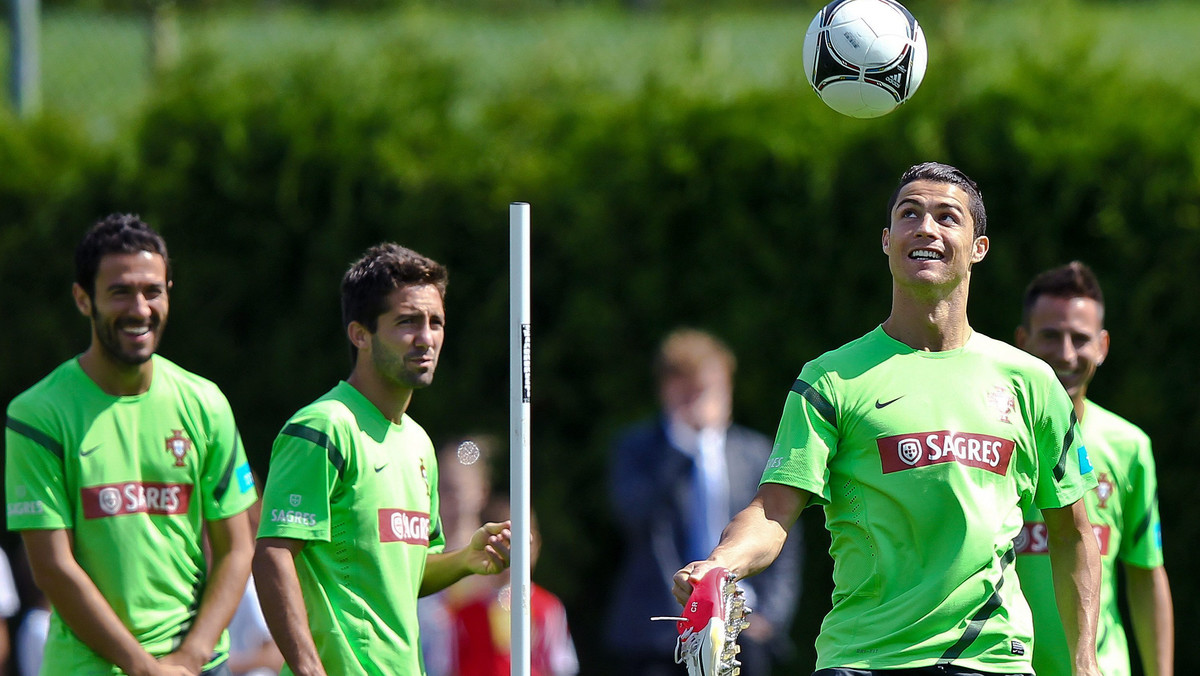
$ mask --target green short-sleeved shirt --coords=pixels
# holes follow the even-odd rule
[[[6,423],[6,482],[8,527],[14,530],[67,529],[73,532],[75,557],[128,629],[151,655],[162,656],[177,648],[196,616],[207,575],[201,543],[205,521],[227,518],[248,509],[257,496],[229,403],[213,383],[186,371],[161,356],[153,356],[153,378],[148,392],[130,396],[107,395],[86,375],[75,358],[66,362],[9,404]],[[93,652],[53,612],[42,670],[43,676],[109,675],[122,673]],[[209,668],[227,659],[228,636],[223,634]]]
[[[787,398],[773,453],[761,480],[808,490],[824,506],[834,562],[834,602],[817,639],[817,668],[841,667],[879,669],[911,668],[947,663],[998,673],[1029,672],[1032,623],[1013,568],[1014,542],[1022,527],[1021,501],[1054,508],[1075,502],[1093,485],[1084,450],[1075,433],[1071,402],[1049,368],[1041,360],[975,332],[961,349],[938,352],[916,351],[890,337],[880,328],[807,364]]]
[[[367,674],[385,676],[417,676],[425,674],[418,639],[417,600],[427,554],[445,547],[438,517],[437,470],[434,449],[425,431],[406,415],[398,426],[384,417],[378,409],[349,383],[341,382],[324,396],[292,416],[277,438],[272,451],[258,536],[290,538],[307,541],[295,560],[310,626],[323,665],[330,676]]]
[[[1085,505],[1099,544],[1102,563],[1102,580],[1097,638],[1097,650],[1101,671],[1107,676],[1130,676],[1131,670],[1127,637],[1120,617],[1117,594],[1117,560],[1144,568],[1155,568],[1163,564],[1155,466],[1149,437],[1138,427],[1091,401],[1087,401],[1084,419],[1080,426],[1097,479],[1097,488],[1085,495]],[[1045,527],[1040,511],[1031,507],[1025,510],[1026,523],[1018,540],[1017,570],[1029,599],[1035,626],[1034,667],[1038,676],[1069,676],[1072,672],[1065,635],[1055,602]]]

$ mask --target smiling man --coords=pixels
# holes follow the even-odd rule
[[[1128,642],[1118,606],[1118,560],[1123,566],[1130,618],[1144,672],[1149,676],[1171,676],[1173,669],[1174,625],[1172,600],[1163,558],[1155,466],[1149,438],[1141,429],[1087,398],[1089,384],[1108,354],[1110,338],[1104,327],[1104,297],[1093,271],[1078,260],[1036,275],[1025,291],[1021,324],[1014,335],[1018,346],[1048,362],[1072,399],[1099,485],[1084,498],[1096,534],[1103,565],[1097,651],[1104,676],[1128,676],[1132,673]],[[1034,663],[1039,676],[1072,676],[1062,624],[1048,592],[1051,581],[1045,527],[1040,511],[1031,506],[1026,509],[1026,524],[1018,543],[1017,569],[1030,600],[1036,631]]]
[[[1076,430],[1071,403],[1045,362],[971,330],[966,313],[971,271],[989,252],[984,203],[976,184],[955,167],[928,162],[907,170],[890,201],[881,243],[892,274],[892,312],[877,329],[806,364],[787,396],[773,451],[753,502],[733,518],[707,560],[689,563],[674,576],[674,595],[682,603],[699,577],[716,566],[748,577],[771,565],[785,541],[788,528],[807,504],[823,505],[834,562],[833,604],[816,642],[818,676],[858,676],[902,671],[905,675],[1031,674],[1032,621],[1012,564],[1022,523],[1021,503],[1032,501],[1043,509],[1053,548],[1055,591],[1066,626],[1071,657],[1080,676],[1097,676],[1094,641],[1099,574],[1097,548],[1080,499],[1095,484]]]
[[[297,413],[283,427],[273,447],[253,568],[265,619],[288,665],[285,672],[299,675],[376,674],[383,676],[423,676],[417,619],[417,598],[436,592],[470,574],[496,574],[509,566],[510,523],[484,523],[462,548],[447,553],[438,507],[438,476],[434,449],[426,432],[405,413],[415,391],[431,385],[444,339],[447,270],[435,261],[393,243],[373,247],[345,273],[342,283],[342,320],[350,344],[353,365],[349,378]]]
[[[229,404],[216,386],[155,354],[168,318],[171,268],[164,239],[136,216],[114,214],[93,226],[76,249],[75,304],[92,325],[91,346],[12,401],[8,409],[6,479],[9,528],[21,531],[35,580],[53,606],[42,671],[43,676],[91,674],[229,674],[227,627],[246,584],[253,547],[247,509],[257,497]],[[211,566],[205,559],[201,538],[206,534],[212,546]]]

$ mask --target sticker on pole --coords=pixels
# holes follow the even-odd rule
[[[530,324],[521,324],[521,348],[522,370],[522,402],[527,404],[531,402],[531,330]]]

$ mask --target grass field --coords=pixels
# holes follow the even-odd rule
[[[804,87],[800,51],[804,32],[818,4],[810,1],[795,10],[635,13],[575,6],[561,9],[498,13],[420,8],[377,14],[319,13],[288,9],[179,15],[178,21],[179,50],[184,56],[207,49],[231,69],[282,62],[298,54],[316,54],[365,64],[376,58],[382,44],[399,41],[438,56],[460,67],[465,95],[483,101],[505,88],[526,87],[548,77],[585,81],[596,88],[620,93],[636,91],[648,78],[720,99],[757,89]],[[1120,67],[1190,90],[1200,90],[1200,51],[1192,46],[1200,24],[1200,4],[1181,2],[1096,3],[1077,0],[1040,0],[928,2],[915,0],[908,3],[925,27],[930,46],[930,77],[936,77],[948,54],[966,74],[963,86],[986,87],[1018,53],[1038,55],[1039,45],[1066,40],[1076,47],[1080,66]],[[147,17],[54,9],[43,16],[43,96],[46,109],[78,120],[101,139],[117,136],[153,89],[151,25]]]

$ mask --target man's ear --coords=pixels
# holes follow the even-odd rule
[[[987,236],[982,236],[975,238],[971,261],[973,264],[982,261],[990,249],[990,241]]]
[[[72,295],[77,308],[81,314],[87,317],[91,317],[93,307],[92,300],[80,284],[74,283],[72,287]]]
[[[346,330],[348,338],[353,346],[360,351],[369,348],[371,332],[362,324],[356,321],[352,321],[347,326]]]

